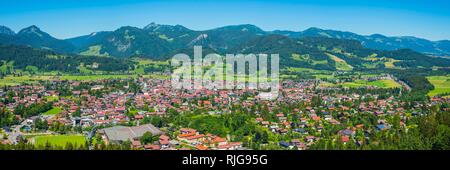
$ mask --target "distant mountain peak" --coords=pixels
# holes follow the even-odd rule
[[[305,30],[303,31],[322,31],[324,30],[317,27],[311,27]]]
[[[47,35],[48,35],[48,34],[42,31],[41,30],[40,28],[35,25],[31,25],[33,26],[30,26],[21,30],[20,30],[18,34],[32,34],[36,35],[40,37]]]
[[[340,31],[329,29],[323,29],[316,27],[311,27],[302,31],[277,30],[273,31],[265,31],[255,25],[249,24],[230,25],[206,30],[192,30],[180,25],[173,25],[159,24],[152,22],[144,27],[123,26],[113,31],[107,31],[93,32],[91,34],[64,40],[57,39],[45,32],[35,25],[30,26],[21,30],[16,34],[10,29],[4,26],[0,26],[0,43],[5,44],[14,44],[29,45],[38,48],[49,48],[56,51],[69,52],[77,52],[89,50],[92,45],[102,45],[102,50],[114,56],[124,57],[136,54],[153,57],[166,55],[175,50],[183,49],[192,45],[203,45],[216,51],[221,52],[227,52],[231,50],[235,50],[243,44],[257,39],[263,41],[273,41],[271,45],[280,44],[296,44],[289,41],[299,41],[298,39],[309,37],[319,38],[324,37],[337,39],[354,40],[358,41],[365,47],[380,50],[394,50],[406,48],[412,49],[419,52],[435,55],[450,55],[450,41],[431,41],[424,39],[414,37],[402,36],[385,36],[380,34],[362,35],[346,31]],[[125,51],[117,49],[131,49]],[[272,36],[275,34],[284,36]],[[14,36],[3,36],[6,34]]]
[[[381,34],[373,34],[371,35],[370,36],[370,37],[379,38],[387,38],[387,37]]]
[[[259,30],[263,31],[263,30],[256,26],[251,24],[241,24],[239,25],[234,25],[226,26],[218,28],[219,29],[241,29],[245,28],[255,30]]]
[[[152,29],[159,26],[159,24],[154,23],[156,22],[151,22],[151,23],[144,27],[144,29]]]
[[[32,25],[23,29],[22,30],[38,31],[41,31],[39,27],[35,25]]]
[[[88,35],[90,36],[94,36],[98,34],[98,32],[92,32],[92,33]]]
[[[93,37],[101,35],[104,35],[110,32],[108,31],[99,31],[97,32],[93,32],[90,34],[86,36],[89,37]]]
[[[208,31],[218,31],[216,30],[223,31],[229,31],[237,33],[240,32],[247,34],[251,34],[262,35],[266,34],[267,32],[256,26],[251,24],[242,24],[238,25],[233,25],[221,27],[211,30]]]
[[[179,30],[189,30],[189,29],[183,26],[178,24],[176,25],[169,25],[157,24],[154,22],[153,22],[149,24],[142,29],[147,30],[155,31],[160,29],[164,29]]]
[[[355,33],[347,31],[341,31],[329,29],[324,29],[316,27],[311,27],[303,31],[305,33],[326,33],[343,34],[352,35],[356,35]],[[340,37],[336,37],[334,38],[338,38]]]
[[[239,27],[251,28],[260,29],[258,26],[252,24],[243,24],[239,25],[235,25]]]
[[[139,28],[132,26],[123,26],[118,29],[116,30],[119,30],[126,29],[124,30],[129,29],[139,29]]]
[[[11,35],[15,35],[15,32],[9,28],[5,26],[0,25],[0,34]]]
[[[72,44],[64,40],[61,40],[53,37],[49,34],[43,31],[38,27],[36,25],[32,25],[30,26],[25,28],[21,30],[14,36],[14,41],[11,43],[14,44],[27,45],[36,48],[46,49],[50,49],[59,52],[71,52],[74,48]]]

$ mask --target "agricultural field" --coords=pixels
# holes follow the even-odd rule
[[[148,59],[140,58],[135,58],[131,61],[137,62],[137,66],[136,64],[134,69],[135,70],[133,70],[135,74],[145,74],[145,69],[148,68],[161,69],[170,65],[169,62],[170,61],[156,61]]]
[[[343,86],[341,87],[354,88],[367,87],[371,86],[381,88],[398,88],[402,86],[393,80],[387,79],[384,80],[369,81],[365,80],[356,80],[352,82],[347,82],[336,84],[325,82],[321,83],[320,86],[324,87]]]
[[[287,67],[286,70],[291,72],[300,73],[307,73],[314,72],[315,70],[310,68],[306,68],[292,67]]]
[[[378,61],[372,61],[370,62],[366,62],[362,64],[365,68],[369,68],[372,69],[376,68],[380,65],[385,63]]]
[[[169,62],[167,61],[156,61],[148,59],[140,58],[135,58],[131,61],[134,61],[138,63],[138,65],[147,65],[151,64],[160,65],[169,65]]]
[[[145,70],[144,66],[141,66],[140,65],[136,66],[136,68],[134,69],[134,73],[137,74],[145,74]]]
[[[333,75],[329,74],[316,74],[314,75],[316,79],[330,79],[334,77]]]
[[[42,136],[37,136],[33,138],[35,146],[36,145],[44,146],[48,141],[51,145],[61,146],[59,147],[65,147],[67,143],[71,143],[78,146],[83,145],[85,144],[86,140],[86,139],[84,136],[80,135],[44,135]]]
[[[120,79],[135,78],[138,76],[136,75],[64,75],[59,78],[61,80],[70,80],[87,81],[94,80],[111,79]]]
[[[321,82],[319,85],[319,87],[327,88],[328,87],[333,87],[337,85],[329,82]]]
[[[137,74],[131,75],[122,74],[118,75],[107,74],[101,75],[103,74],[95,75],[71,75],[67,74],[65,75],[59,76],[48,74],[46,75],[39,75],[29,76],[31,75],[15,76],[10,75],[3,77],[0,81],[0,87],[7,86],[13,86],[22,84],[27,83],[31,84],[33,83],[37,83],[38,81],[53,80],[66,80],[87,81],[91,81],[107,79],[122,79],[135,78],[138,76]],[[165,79],[169,78],[169,76],[157,74],[146,74],[148,75],[143,75],[143,77],[148,78],[154,78]]]
[[[143,78],[147,78],[162,79],[169,79],[170,77],[170,75],[155,74],[145,74],[147,75],[142,75]]]
[[[10,75],[6,76],[1,79],[0,80],[0,87],[3,86],[10,86],[19,85],[23,83],[34,83],[41,80],[49,80],[53,77],[49,76],[27,76],[29,75],[21,76],[13,76]]]
[[[427,77],[428,81],[434,86],[434,90],[430,91],[428,94],[428,96],[434,96],[438,95],[449,94],[450,92],[450,75],[446,75],[448,76],[431,76]]]
[[[387,68],[399,68],[395,66],[394,63],[399,61],[401,60],[390,59],[392,58],[387,58],[388,62],[387,60],[384,64],[386,69]]]
[[[352,88],[372,86],[380,88],[395,88],[400,87],[402,86],[393,80],[383,80],[369,81],[361,80],[357,80],[353,82],[342,83],[343,87],[347,87]]]
[[[306,55],[292,54],[292,59],[297,61],[301,61],[310,63],[314,65],[321,64],[326,64],[329,62],[326,60],[315,60],[311,59],[309,55],[307,53]]]
[[[303,73],[320,74],[324,74],[331,75],[332,73],[332,71],[324,70],[318,70],[310,68],[293,67],[289,67],[285,68],[286,70],[287,71],[288,71],[296,73]]]
[[[398,88],[402,86],[393,80],[387,79],[385,80],[379,80],[367,83],[370,85],[383,88]]]
[[[95,71],[91,70],[84,66],[84,64],[81,64],[79,67],[79,69],[80,73],[85,74],[93,74],[94,72]]]

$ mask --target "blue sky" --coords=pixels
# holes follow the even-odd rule
[[[433,40],[450,39],[450,1],[420,0],[373,0],[372,2],[363,0],[348,0],[344,1],[336,0],[243,0],[239,1],[235,0],[222,1],[218,0],[151,0],[40,0],[4,0],[0,6],[0,25],[5,25],[16,31],[31,25],[37,25],[43,30],[58,38],[66,38],[88,34],[92,32],[106,30],[113,30],[126,25],[142,27],[152,22],[175,25],[179,24],[195,30],[204,30],[227,25],[242,24],[254,24],[265,30],[273,30],[278,29],[299,31],[312,27],[349,31],[365,35],[377,33],[392,36],[403,36],[410,35]]]

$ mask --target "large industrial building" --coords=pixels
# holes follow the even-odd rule
[[[160,135],[163,133],[159,129],[151,124],[147,124],[143,125],[130,127],[122,126],[116,126],[99,130],[98,132],[102,134],[107,144],[108,143],[120,143],[126,141],[132,141],[139,138],[143,136],[144,133],[149,132],[153,134],[154,135]]]

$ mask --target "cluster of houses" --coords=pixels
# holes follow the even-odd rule
[[[359,129],[366,132],[373,130],[385,130],[391,127],[388,121],[384,120],[384,115],[401,115],[401,125],[404,126],[409,117],[406,113],[420,114],[421,103],[414,104],[413,109],[405,110],[406,103],[393,96],[383,99],[377,99],[377,95],[369,94],[362,95],[358,94],[318,93],[315,89],[318,84],[316,80],[306,81],[283,81],[278,98],[270,101],[260,99],[256,97],[258,92],[250,89],[216,90],[203,89],[195,90],[180,90],[172,88],[170,80],[151,79],[137,78],[136,82],[140,87],[139,93],[129,92],[121,89],[112,90],[99,82],[87,89],[73,88],[80,85],[80,81],[68,81],[68,86],[72,87],[71,96],[59,96],[58,90],[47,90],[44,85],[12,86],[8,92],[0,91],[0,97],[5,98],[13,93],[13,101],[6,103],[0,102],[0,107],[5,107],[12,111],[17,105],[22,104],[26,106],[35,103],[47,102],[49,98],[56,99],[53,103],[53,108],[60,108],[61,112],[53,116],[45,117],[49,125],[57,122],[67,125],[86,127],[104,125],[113,126],[112,129],[103,129],[104,137],[107,142],[118,140],[131,140],[134,148],[140,148],[152,150],[163,149],[180,149],[180,145],[189,146],[189,148],[202,150],[213,149],[224,150],[243,149],[242,142],[229,142],[225,139],[211,134],[202,134],[193,129],[181,128],[178,135],[172,139],[153,127],[143,126],[138,126],[134,129],[122,130],[128,128],[116,125],[138,122],[147,117],[156,116],[165,116],[171,109],[181,113],[199,109],[206,110],[208,114],[228,114],[233,105],[238,104],[248,109],[257,104],[267,105],[270,113],[275,115],[275,120],[265,120],[259,113],[255,113],[256,121],[260,126],[265,127],[273,133],[282,135],[292,132],[299,133],[302,137],[278,143],[281,147],[291,148],[306,149],[316,141],[320,139],[321,132],[326,125],[337,125],[353,116],[363,113],[375,114],[378,118],[378,124],[374,127],[357,124],[342,130],[337,134],[343,143],[352,142],[359,142],[355,137],[355,132]],[[151,131],[160,136],[159,142],[153,144],[142,145],[137,138],[141,134],[136,132]],[[305,107],[301,109],[297,108],[293,109],[288,112],[274,112],[281,104],[293,104],[303,102]],[[361,102],[357,105],[348,106],[342,103],[350,103],[370,97],[375,99],[367,102]],[[433,98],[429,105],[445,102],[449,102],[449,99],[441,98]],[[312,105],[314,98],[319,98],[322,103],[317,106]],[[96,95],[92,92],[101,91],[108,88],[109,92]],[[292,120],[292,115],[299,115],[296,120]],[[111,133],[119,130],[122,134]]]
[[[286,148],[292,148],[296,147],[300,150],[306,149],[321,137],[321,133],[325,125],[338,125],[342,122],[365,113],[376,115],[378,119],[376,126],[369,126],[362,124],[356,124],[340,131],[336,134],[343,143],[354,142],[357,144],[362,144],[362,141],[355,136],[355,132],[359,130],[363,132],[367,136],[370,132],[386,130],[390,129],[392,125],[384,118],[387,116],[399,115],[401,117],[400,124],[401,127],[406,127],[406,121],[412,116],[419,114],[422,104],[416,103],[412,109],[405,109],[406,103],[392,96],[385,99],[377,99],[377,95],[369,94],[362,95],[356,94],[336,94],[318,93],[313,91],[315,85],[315,81],[306,81],[300,82],[286,81],[282,89],[284,96],[283,103],[303,101],[305,108],[301,109],[296,108],[286,112],[281,112],[275,113],[276,119],[270,121],[258,116],[255,121],[262,126],[268,128],[271,132],[283,135],[289,132],[295,132],[301,134],[301,138],[292,139],[291,141],[281,141],[279,145]],[[448,102],[448,99],[440,98],[434,98],[432,104]],[[321,105],[317,106],[313,106],[313,97],[320,97]],[[275,110],[278,105],[269,103],[268,104],[269,111]],[[294,120],[287,118],[294,115],[299,115],[298,120]],[[360,100],[366,98],[374,98],[374,100],[365,102]],[[360,101],[358,105],[353,104],[356,100]],[[344,105],[343,103],[351,103],[351,106]]]
[[[242,147],[242,142],[229,142],[224,138],[211,134],[202,134],[197,131],[197,130],[189,128],[181,128],[177,137],[178,141],[180,141],[184,143],[189,146],[194,147],[198,150],[211,150],[209,149],[218,150],[241,150],[246,149]]]
[[[16,86],[10,87],[9,92],[8,91],[0,90],[0,97],[8,100],[8,102],[0,102],[0,107],[5,107],[10,110],[14,112],[14,108],[21,104],[25,106],[28,106],[35,103],[41,103],[46,101],[44,97],[49,95],[53,95],[56,91],[46,91],[44,86],[38,85],[23,85],[19,86]]]
[[[98,130],[98,133],[102,135],[102,140],[107,144],[112,144],[110,143],[119,144],[130,140],[132,149],[141,150],[188,150],[194,149],[199,150],[241,150],[245,149],[240,142],[230,142],[226,139],[212,134],[200,134],[197,130],[189,128],[181,128],[178,133],[177,137],[171,138],[159,129],[151,124],[144,124],[146,125],[134,126],[130,127],[120,126],[115,126]],[[144,144],[141,141],[142,136],[148,132],[155,136],[159,136],[158,140],[152,143],[148,143]]]

